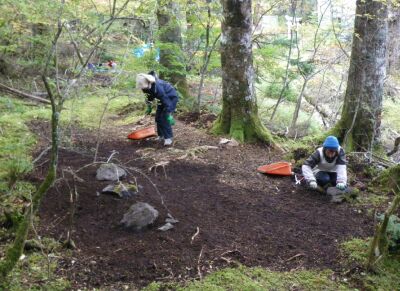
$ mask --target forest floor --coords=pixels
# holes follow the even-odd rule
[[[114,150],[113,162],[131,170],[127,180],[136,180],[139,190],[137,194],[129,198],[125,198],[99,193],[109,182],[95,180],[97,164],[81,168],[93,162],[93,153],[88,154],[95,146],[97,134],[93,131],[75,128],[73,136],[74,149],[61,148],[59,154],[59,172],[69,167],[74,170],[82,169],[76,174],[82,181],[75,180],[78,199],[74,220],[72,237],[77,248],[63,258],[57,272],[71,280],[73,286],[92,287],[113,285],[117,282],[130,282],[141,288],[153,281],[181,281],[202,276],[222,267],[235,266],[239,263],[248,266],[261,266],[275,270],[314,269],[330,269],[340,272],[340,257],[339,244],[352,238],[372,236],[373,219],[366,209],[349,203],[333,204],[326,196],[295,184],[291,177],[276,177],[259,174],[256,170],[260,165],[282,160],[282,154],[260,144],[219,147],[220,138],[210,135],[181,119],[174,128],[175,140],[173,147],[167,148],[153,138],[135,142],[126,138],[134,125],[117,127],[109,125],[101,132],[98,160],[105,162]],[[74,181],[66,173],[47,194],[40,209],[40,234],[57,240],[66,238],[69,223],[70,191]],[[138,232],[127,230],[118,225],[123,215],[131,205],[138,201],[149,203],[159,211],[160,215],[152,227]],[[163,225],[168,213],[179,220],[173,229],[163,232],[157,229]],[[32,122],[31,129],[43,138],[50,124],[42,122]],[[39,182],[44,176],[46,163],[34,173],[33,181]],[[217,147],[208,149],[200,146],[212,146]]]

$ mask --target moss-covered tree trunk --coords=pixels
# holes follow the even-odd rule
[[[370,244],[369,248],[367,266],[368,269],[371,269],[376,262],[378,258],[386,254],[387,253],[388,245],[387,229],[389,222],[390,216],[398,210],[400,203],[400,195],[398,189],[394,190],[397,193],[388,209],[385,212],[384,217],[382,222],[376,225],[375,232],[374,236]]]
[[[365,151],[370,151],[375,144],[379,143],[382,108],[382,102],[383,86],[386,73],[386,60],[388,28],[387,21],[387,5],[381,1],[365,0],[357,0],[357,5],[349,73],[344,103],[340,120],[332,131],[342,141],[348,150]]]
[[[6,288],[4,285],[8,275],[14,268],[23,252],[23,251],[30,227],[34,216],[38,210],[42,199],[54,182],[56,177],[56,173],[58,158],[58,144],[59,139],[58,134],[59,112],[56,108],[54,98],[51,97],[52,111],[51,128],[52,146],[50,164],[45,180],[41,184],[36,192],[33,194],[31,203],[26,209],[23,220],[19,223],[13,244],[8,249],[4,260],[0,264],[0,288]],[[46,84],[47,89],[50,90],[48,84]]]
[[[185,60],[182,48],[182,40],[179,14],[180,16],[179,6],[178,2],[169,0],[158,0],[157,16],[159,28],[160,56],[160,63],[163,67],[160,72],[160,77],[167,80],[176,86],[182,98],[184,104],[190,97],[186,76],[186,71]]]
[[[254,77],[252,54],[252,24],[251,1],[227,0],[222,0],[223,11],[222,34],[220,41],[221,45],[221,54],[223,97],[222,111],[213,127],[214,132],[220,134],[228,134],[237,140],[242,142],[247,141],[253,141],[257,139],[272,143],[272,138],[269,132],[262,124],[259,118],[253,81]]]

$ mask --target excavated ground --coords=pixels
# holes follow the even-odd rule
[[[339,272],[339,243],[354,237],[366,237],[372,234],[372,218],[367,215],[365,209],[356,208],[348,203],[332,204],[327,197],[297,185],[290,177],[275,177],[257,174],[257,166],[281,160],[281,154],[262,145],[242,145],[235,147],[218,147],[219,138],[208,135],[184,122],[179,122],[175,128],[175,142],[173,148],[165,148],[155,140],[133,141],[125,139],[132,126],[104,129],[101,134],[80,129],[73,130],[70,140],[75,149],[60,149],[59,167],[60,179],[45,198],[40,209],[40,234],[60,240],[65,239],[69,225],[70,191],[74,186],[74,181],[66,169],[78,170],[75,185],[78,195],[73,225],[73,238],[77,248],[69,255],[62,258],[58,272],[68,277],[75,287],[83,286],[90,287],[113,285],[117,282],[133,283],[136,287],[142,287],[153,281],[183,280],[202,276],[219,268],[240,264],[266,267],[276,270],[289,270],[303,268],[330,268]],[[98,161],[105,162],[114,151],[112,161],[125,167],[129,172],[128,180],[137,182],[139,188],[138,195],[125,199],[98,193],[109,183],[97,181],[95,177],[98,164],[91,165],[97,136],[100,138]],[[118,224],[123,215],[132,204],[139,201],[151,204],[159,211],[160,216],[152,227],[138,232],[124,229]],[[163,225],[168,213],[180,221],[173,229],[163,232],[156,228]],[[39,135],[47,132],[48,124],[36,122],[32,126]],[[34,178],[38,183],[44,176],[46,163],[35,174]]]

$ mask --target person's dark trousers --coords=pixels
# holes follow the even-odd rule
[[[335,172],[328,172],[320,171],[315,175],[316,177],[317,184],[323,187],[328,185],[330,182],[331,186],[335,186],[336,185],[337,173]]]
[[[168,122],[166,116],[167,118],[167,113],[163,105],[158,105],[157,107],[155,119],[157,126],[157,128],[158,136],[162,137],[165,139],[172,138],[173,136],[172,128],[170,124]]]

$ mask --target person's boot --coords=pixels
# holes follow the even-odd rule
[[[168,138],[164,140],[164,146],[168,146],[172,145],[173,141],[172,138]]]

